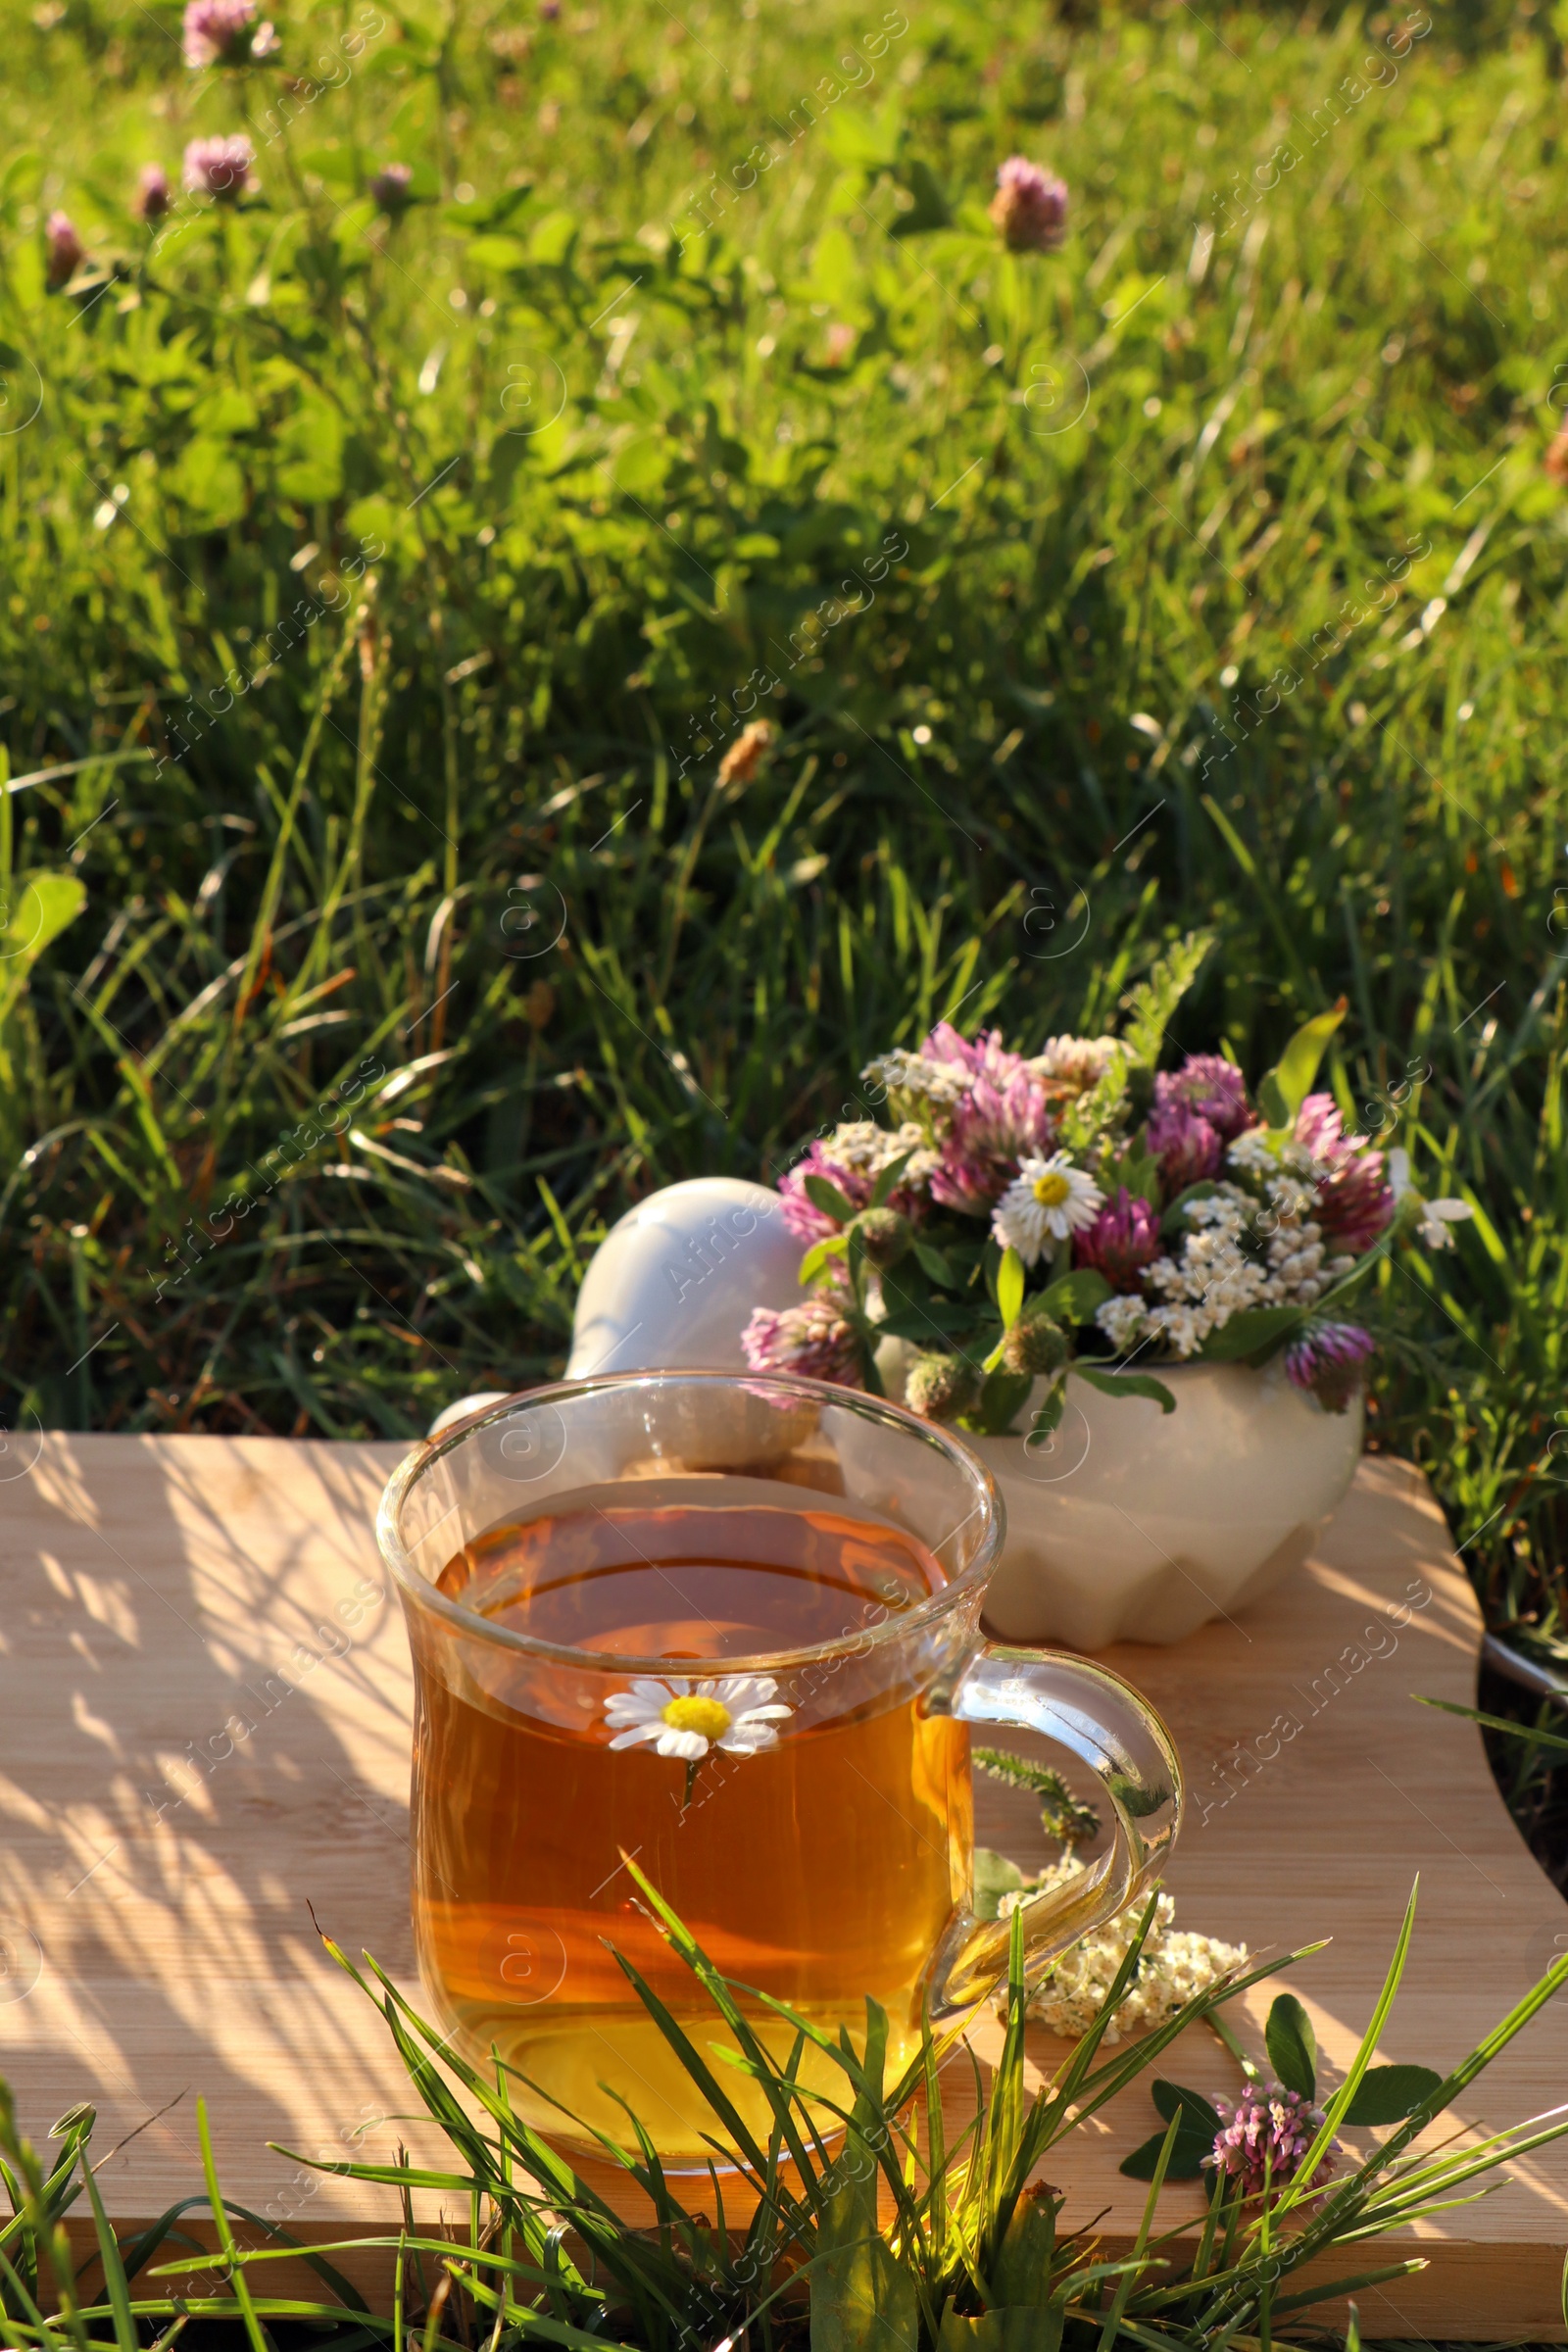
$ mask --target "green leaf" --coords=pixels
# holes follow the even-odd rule
[[[1004,1252],[998,1277],[997,1297],[1004,1330],[1010,1330],[1016,1321],[1022,1304],[1025,1283],[1025,1270],[1022,1259],[1017,1250],[1009,1247]]]
[[[1210,951],[1214,934],[1197,930],[1172,946],[1152,966],[1148,979],[1131,990],[1121,1001],[1128,1017],[1123,1027],[1122,1046],[1131,1058],[1152,1069],[1155,1067],[1165,1044],[1168,1023]]]
[[[863,2133],[873,2126],[869,2099],[859,2094],[840,2157],[827,2178],[835,2182],[818,2224],[814,2257],[810,2266],[810,2352],[915,2352],[918,2333],[918,2308],[914,2269],[899,2261],[880,2232],[877,2212],[879,2168]],[[868,2079],[880,2082],[886,2042],[886,2016],[868,1999],[865,2061]]]
[[[477,229],[499,229],[509,222],[529,202],[534,184],[531,176],[524,175],[516,181],[504,187],[493,195],[463,203],[454,202],[443,208],[442,220],[457,226]]]
[[[528,267],[530,257],[528,248],[521,239],[505,234],[490,233],[472,236],[466,248],[468,258],[475,268],[503,275],[522,270]]]
[[[822,1176],[812,1173],[805,1176],[803,1189],[814,1206],[837,1222],[846,1223],[854,1219],[858,1213],[856,1207],[838,1188]]]
[[[895,1337],[911,1341],[926,1348],[938,1340],[961,1340],[968,1332],[973,1318],[958,1302],[938,1298],[921,1301],[910,1301],[888,1312],[882,1321],[873,1327],[879,1337]]]
[[[1221,2117],[1202,2094],[1162,2078],[1155,2078],[1150,2093],[1164,2126],[1180,2119],[1165,2177],[1168,2180],[1200,2178],[1203,2158],[1212,2153],[1214,2140],[1222,2127]],[[1118,2169],[1131,2179],[1153,2180],[1167,2133],[1162,2130],[1131,2153]]]
[[[1031,1440],[1039,1440],[1052,1436],[1061,1423],[1065,1406],[1066,1385],[1064,1377],[1054,1382],[1035,1415],[1028,1435]]]
[[[202,432],[217,436],[254,431],[260,420],[255,401],[235,386],[221,385],[205,395],[191,410],[191,420]]]
[[[1104,1372],[1078,1360],[1072,1366],[1073,1374],[1101,1393],[1114,1396],[1138,1396],[1158,1402],[1163,1415],[1176,1410],[1176,1398],[1168,1388],[1152,1376]]]
[[[1294,1117],[1282,1088],[1274,1072],[1269,1072],[1262,1080],[1257,1090],[1258,1104],[1272,1130],[1282,1130],[1291,1127]]]
[[[1188,1203],[1211,1196],[1218,1188],[1214,1179],[1203,1179],[1185,1188],[1170,1201],[1161,1216],[1160,1227],[1162,1234],[1186,1233],[1189,1229],[1186,1213]]]
[[[937,2340],[938,2352],[1059,2352],[1071,2288],[1063,2286],[1049,2305],[999,2305],[978,2316],[967,2317],[955,2313],[950,2305],[944,2314]]]
[[[913,1153],[912,1149],[891,1161],[878,1175],[873,1185],[868,1206],[882,1206],[887,1202]]]
[[[1314,2031],[1303,2005],[1295,1995],[1285,1991],[1276,1997],[1270,2009],[1265,2036],[1269,2058],[1280,2083],[1310,2101],[1316,2096],[1316,2046]]]
[[[1437,2072],[1417,2064],[1373,2067],[1366,2072],[1342,2121],[1348,2126],[1362,2127],[1401,2122],[1428,2101],[1432,2094],[1442,2088],[1443,2079]]]
[[[1034,1376],[1027,1373],[1015,1374],[999,1367],[986,1374],[976,1407],[964,1419],[966,1425],[979,1434],[993,1436],[1017,1434],[1011,1426],[1014,1417],[1026,1400],[1034,1385]]]
[[[578,235],[580,225],[575,216],[564,210],[556,210],[547,215],[533,227],[529,241],[529,255],[532,260],[547,267],[558,267],[565,262]]]
[[[1115,1167],[1115,1182],[1132,1197],[1141,1199],[1152,1207],[1158,1209],[1163,1191],[1158,1160],[1136,1147],[1124,1154]]]
[[[831,1257],[843,1255],[848,1248],[848,1237],[841,1233],[821,1239],[807,1251],[801,1262],[798,1279],[802,1286],[809,1285]]]
[[[1204,2157],[1212,2153],[1213,2134],[1203,2135],[1184,2118],[1176,2133],[1165,2177],[1168,2180],[1201,2178]],[[1161,2130],[1124,2158],[1118,2168],[1120,2173],[1131,2179],[1149,2180],[1154,2176],[1167,2133]]]
[[[108,2221],[91,2165],[83,2148],[80,2159],[81,2167],[91,2205],[96,2238],[111,2309],[118,2352],[140,2352],[140,2341],[130,2304],[126,2275],[118,2242]]]
[[[244,473],[226,442],[199,436],[190,441],[166,478],[171,489],[189,511],[194,527],[217,530],[238,519],[245,508],[246,489]]]
[[[1018,1865],[992,1849],[976,1845],[973,1858],[973,1910],[977,1919],[994,1921],[999,1917],[1001,1897],[1006,1892],[1020,1890],[1024,1885],[1024,1875]]]
[[[1038,1301],[1040,1308],[1059,1321],[1082,1323],[1090,1321],[1100,1305],[1112,1295],[1111,1285],[1097,1269],[1079,1268],[1055,1279],[1040,1294]]]
[[[1222,1362],[1255,1359],[1276,1348],[1305,1322],[1304,1311],[1297,1306],[1276,1305],[1242,1309],[1231,1315],[1225,1324],[1211,1333],[1198,1351],[1200,1360]]]
[[[972,1762],[978,1769],[1011,1787],[1027,1789],[1040,1803],[1043,1824],[1048,1834],[1066,1845],[1077,1845],[1095,1838],[1102,1827],[1100,1813],[1077,1798],[1060,1773],[1054,1767],[1028,1759],[1010,1751],[976,1745],[972,1752]]]
[[[85,886],[76,876],[39,872],[27,878],[0,933],[0,984],[13,975],[8,967],[19,965],[24,971],[81,912],[86,901]]]
[[[280,495],[307,504],[337,497],[343,489],[344,421],[341,413],[325,401],[306,399],[279,438],[280,463],[274,481]]]
[[[896,174],[902,188],[914,202],[895,214],[887,231],[895,238],[951,225],[952,212],[945,193],[928,165],[918,158],[904,165]]]
[[[1421,1694],[1414,1694],[1419,1703],[1470,1720],[1486,1728],[1560,1752],[1568,1753],[1568,1738],[1542,1729],[1499,1717],[1453,1702],[1441,1700]]]
[[[1347,1006],[1343,998],[1335,1007],[1303,1023],[1291,1039],[1274,1070],[1264,1080],[1258,1097],[1273,1127],[1292,1126],[1314,1080],[1327,1045],[1344,1019]],[[1275,1095],[1284,1104],[1285,1116],[1276,1116]]]
[[[1008,2221],[1000,2250],[993,2264],[988,2284],[1000,2310],[1029,2309],[1037,2318],[1049,2308],[1056,2250],[1055,2225],[1061,2199],[1042,2185],[1024,2191]],[[1051,2338],[1031,2337],[1031,2346]]]
[[[1156,2078],[1151,2087],[1152,2100],[1163,2123],[1168,2123],[1179,2112],[1192,2121],[1194,2128],[1203,2130],[1211,2142],[1222,2127],[1222,2119],[1212,2104],[1204,2095],[1165,2078]]]
[[[945,1288],[954,1289],[960,1287],[961,1278],[953,1267],[950,1260],[941,1250],[929,1244],[916,1240],[913,1245],[913,1253],[917,1263],[930,1280]]]

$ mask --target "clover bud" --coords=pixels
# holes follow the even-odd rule
[[[980,1379],[975,1367],[957,1355],[932,1351],[916,1357],[906,1379],[906,1401],[910,1410],[934,1421],[948,1421],[968,1409],[979,1396]]]
[[[1019,1374],[1039,1375],[1053,1373],[1065,1363],[1070,1352],[1067,1335],[1050,1314],[1037,1307],[1032,1311],[1026,1308],[1008,1332],[1004,1343],[1002,1360],[1006,1370]]]
[[[912,1230],[908,1219],[900,1212],[885,1206],[864,1209],[856,1220],[853,1229],[860,1235],[868,1261],[877,1269],[890,1268],[906,1254],[912,1238]]]

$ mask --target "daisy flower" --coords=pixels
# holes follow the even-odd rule
[[[776,1744],[778,1734],[772,1726],[794,1712],[790,1705],[772,1702],[778,1686],[770,1677],[739,1675],[693,1683],[677,1677],[666,1681],[639,1677],[627,1690],[614,1692],[606,1703],[607,1722],[616,1735],[609,1743],[614,1751],[652,1740],[660,1755],[697,1763],[714,1746],[726,1754],[751,1755]]]
[[[1014,1249],[1027,1267],[1036,1264],[1051,1238],[1059,1241],[1094,1222],[1103,1202],[1102,1192],[1059,1152],[1047,1158],[1032,1155],[1021,1159],[1018,1175],[1002,1196],[993,1216],[992,1235],[1001,1247]]]

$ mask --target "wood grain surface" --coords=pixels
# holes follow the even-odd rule
[[[378,2195],[271,2152],[392,2157],[411,2100],[378,2017],[321,1952],[310,1911],[352,1951],[368,1946],[414,1990],[407,1895],[410,1685],[405,1634],[374,1555],[373,1507],[398,1446],[50,1435],[1,1467],[0,1574],[0,2058],[34,2138],[76,2100],[96,2102],[104,2195],[117,2222],[144,2222],[201,2183],[193,2103],[206,2094],[224,2192],[312,2239],[384,2229],[393,2217]],[[1370,2011],[1414,1876],[1422,1881],[1415,1948],[1382,2055],[1446,2067],[1491,2026],[1568,1942],[1568,1912],[1530,1858],[1495,1792],[1473,1726],[1412,1703],[1412,1692],[1471,1700],[1480,1620],[1429,1490],[1407,1466],[1370,1459],[1310,1566],[1238,1622],[1218,1621],[1173,1650],[1125,1645],[1109,1656],[1165,1712],[1186,1762],[1191,1812],[1169,1879],[1180,1924],[1267,1950],[1329,1936],[1329,1948],[1292,1973],[1332,2069],[1344,2065]],[[1518,2167],[1512,2184],[1390,2248],[1430,2258],[1419,2277],[1359,2298],[1366,2334],[1564,2338],[1558,2283],[1568,2231],[1568,2154],[1550,2148]],[[1155,2120],[1138,2087],[1106,2119],[1075,2135],[1060,2171],[1069,2226],[1094,2218],[1114,2246],[1135,2222],[1137,2195],[1114,2168]],[[1459,2122],[1494,2129],[1568,2099],[1568,2004],[1556,2004],[1478,2085]],[[1028,1865],[1047,1855],[1032,1802],[985,1783],[977,1792],[979,1835]],[[1234,2066],[1201,2030],[1171,2051],[1167,2071],[1211,2091],[1236,2089]],[[1266,1988],[1239,2024],[1260,2051]],[[1036,2057],[1049,2070],[1060,2050],[1041,2035]]]

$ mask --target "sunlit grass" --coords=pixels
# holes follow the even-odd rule
[[[281,18],[296,120],[271,138],[282,79],[186,75],[172,9],[69,4],[6,13],[14,110],[0,171],[8,433],[0,441],[0,719],[15,774],[109,756],[14,796],[15,866],[78,874],[87,899],[4,1021],[8,1337],[13,1410],[61,1425],[407,1434],[464,1388],[524,1382],[561,1365],[577,1271],[605,1222],[651,1185],[704,1168],[762,1173],[854,1096],[859,1063],[947,1011],[1025,1040],[1104,1019],[1160,941],[1200,921],[1222,936],[1175,1044],[1227,1042],[1255,1070],[1301,1017],[1349,998],[1338,1088],[1358,1118],[1486,1209],[1450,1258],[1388,1278],[1394,1350],[1374,1429],[1434,1471],[1494,1620],[1556,1627],[1565,1543],[1552,1461],[1565,1271],[1560,957],[1568,944],[1560,699],[1565,499],[1541,466],[1568,368],[1558,93],[1542,37],[1399,14],[1320,24],[1173,9],[1043,24],[994,4],[889,12],[788,5],[398,11]],[[249,117],[260,151],[258,201],[191,217],[148,256],[128,210],[138,168]],[[1072,226],[1060,254],[1005,258],[984,214],[997,160],[1016,148],[1068,178]],[[362,194],[367,172],[397,157],[437,193],[384,236]],[[717,759],[750,709],[783,729],[770,765],[744,790],[717,785]],[[67,207],[89,253],[74,292],[45,292],[39,222]],[[711,175],[766,144],[775,161],[718,207]]]

